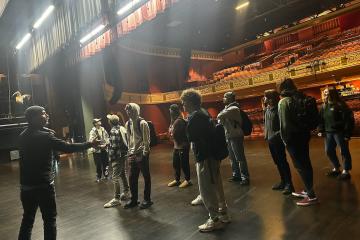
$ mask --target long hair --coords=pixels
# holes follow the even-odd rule
[[[337,89],[335,88],[328,88],[328,101],[335,104],[342,104],[343,102],[343,100],[342,100],[340,95]]]
[[[282,96],[287,93],[289,92],[293,92],[297,91],[297,88],[295,84],[292,79],[288,78],[285,78],[285,79],[281,81],[278,87],[278,89],[280,93]]]

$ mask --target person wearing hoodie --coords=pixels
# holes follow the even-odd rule
[[[353,113],[341,98],[336,88],[327,88],[324,92],[324,103],[320,111],[320,123],[318,128],[320,136],[324,134],[325,136],[325,150],[329,159],[333,165],[333,169],[327,173],[327,176],[332,177],[337,177],[341,180],[348,180],[351,178],[350,171],[352,167],[352,160],[349,148],[349,143],[354,127],[354,118]],[[340,170],[340,164],[336,152],[336,148],[337,144],[340,148],[342,157],[344,161],[344,167],[342,173]]]
[[[140,106],[135,103],[130,103],[126,105],[125,110],[129,118],[125,126],[127,131],[128,153],[128,159],[130,167],[129,178],[130,187],[131,195],[131,200],[123,206],[125,209],[134,207],[138,206],[138,183],[139,173],[141,172],[143,176],[145,185],[144,190],[144,199],[140,205],[141,209],[149,208],[153,203],[151,200],[151,178],[149,166],[150,142],[150,132],[148,124],[144,119],[140,117]]]
[[[104,127],[101,126],[101,119],[97,118],[94,119],[93,120],[93,126],[94,126],[91,130],[89,134],[89,140],[90,142],[94,140],[95,139],[100,140],[101,144],[95,148],[92,148],[93,156],[96,167],[96,182],[99,183],[103,176],[103,180],[108,178],[108,167],[109,163],[108,158],[108,154],[109,136],[107,132]]]
[[[109,147],[109,157],[111,162],[112,168],[112,180],[114,184],[114,198],[105,204],[103,208],[108,208],[116,206],[121,204],[120,200],[125,200],[130,198],[129,185],[126,172],[126,168],[127,150],[128,150],[127,143],[126,131],[125,127],[120,125],[120,120],[118,116],[114,114],[108,114],[107,118],[111,127],[109,138],[110,142]],[[122,181],[124,190],[122,195],[120,189],[120,178]]]
[[[44,224],[44,239],[56,239],[57,232],[56,221],[57,212],[56,207],[56,200],[53,169],[53,151],[60,151],[69,153],[83,151],[91,147],[96,147],[99,143],[95,138],[92,142],[78,143],[68,143],[55,137],[54,133],[49,130],[44,128],[48,122],[49,118],[44,108],[40,106],[31,106],[25,110],[25,117],[29,125],[19,136],[19,145],[20,159],[19,163],[20,175],[20,195],[22,206],[24,211],[18,238],[20,240],[27,239],[31,239],[31,235],[37,209],[40,208]]]
[[[305,190],[297,192],[293,192],[292,195],[303,199],[295,203],[299,206],[307,206],[317,204],[318,202],[313,186],[313,170],[309,153],[310,130],[302,129],[296,118],[296,105],[294,98],[297,96],[301,95],[293,81],[290,79],[285,79],[279,84],[279,88],[281,99],[278,104],[278,109],[280,124],[280,135],[293,162],[294,167],[296,168],[305,186]]]
[[[244,133],[242,129],[242,119],[240,110],[239,106],[236,101],[234,92],[228,92],[224,94],[223,103],[225,104],[225,108],[218,114],[217,118],[224,127],[228,147],[229,155],[231,161],[232,171],[232,178],[229,179],[229,181],[236,182],[240,182],[241,185],[249,185],[250,181],[249,178],[249,174],[247,162],[244,151]]]
[[[273,185],[272,190],[280,190],[285,195],[291,194],[294,190],[289,165],[287,161],[286,156],[285,146],[280,136],[280,127],[278,111],[279,94],[276,90],[271,89],[264,92],[264,131],[264,137],[268,144],[271,155],[274,162],[277,167],[279,174],[281,179],[279,183]]]
[[[214,136],[215,128],[207,111],[201,108],[201,97],[200,93],[193,89],[184,90],[181,96],[181,100],[185,111],[189,113],[188,119],[187,132],[189,142],[191,142],[192,148],[195,158],[199,189],[200,194],[197,199],[202,200],[209,213],[209,219],[203,224],[198,226],[199,232],[208,232],[224,228],[224,224],[230,222],[230,218],[227,212],[227,207],[224,194],[220,169],[220,161],[215,160],[213,151],[214,147]]]

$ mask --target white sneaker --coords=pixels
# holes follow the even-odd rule
[[[230,223],[231,221],[231,216],[230,218],[229,214],[225,213],[219,215],[219,220],[223,223]]]
[[[199,226],[198,227],[199,231],[202,232],[210,232],[216,230],[222,229],[224,226],[224,225],[218,218],[215,222],[213,219],[209,218],[205,223]]]
[[[123,192],[120,196],[120,200],[124,201],[125,200],[130,199],[131,195],[129,191],[127,191]]]
[[[116,206],[121,204],[119,200],[114,198],[114,199],[111,200],[104,205],[104,208],[108,208]]]
[[[199,195],[191,202],[191,206],[192,204],[194,206],[203,204],[202,198],[201,195]]]

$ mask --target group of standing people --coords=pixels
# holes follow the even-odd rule
[[[54,151],[70,152],[83,151],[92,147],[98,182],[103,178],[109,178],[109,158],[111,164],[114,187],[114,197],[103,206],[106,208],[120,205],[121,201],[129,200],[122,206],[126,209],[138,206],[143,209],[150,207],[153,203],[151,199],[151,178],[149,165],[150,143],[150,131],[147,121],[140,117],[140,106],[134,103],[128,103],[125,110],[129,118],[125,126],[121,126],[119,116],[112,114],[106,115],[111,128],[109,135],[102,126],[100,119],[93,119],[94,127],[91,131],[89,141],[82,143],[68,143],[55,137],[54,132],[46,128],[49,118],[44,108],[39,106],[31,106],[24,112],[29,125],[21,134],[19,138],[21,199],[24,211],[18,239],[30,239],[37,208],[40,207],[44,222],[44,239],[56,239],[56,208],[53,167]],[[198,227],[200,232],[208,232],[224,228],[231,221],[224,193],[220,167],[221,162],[216,155],[217,143],[215,138],[217,127],[210,115],[202,106],[201,94],[192,88],[182,92],[181,100],[184,110],[188,115],[187,120],[182,117],[180,107],[175,104],[170,106],[171,123],[169,129],[170,134],[174,142],[173,160],[174,180],[168,183],[169,187],[178,186],[182,188],[191,186],[189,156],[190,148],[194,155],[199,190],[199,194],[190,204],[195,205],[203,204],[209,213],[209,219]],[[299,115],[299,100],[307,98],[297,88],[292,79],[286,79],[279,84],[279,92],[274,89],[265,91],[263,104],[264,110],[264,133],[272,157],[280,175],[280,182],[273,186],[273,190],[282,190],[283,194],[302,198],[296,205],[305,206],[317,204],[318,200],[313,187],[313,171],[309,153],[310,129],[298,121],[304,117]],[[344,102],[335,88],[326,88],[325,98],[319,114],[313,117],[317,120],[319,136],[325,136],[325,150],[334,168],[326,174],[330,177],[337,177],[341,180],[350,180],[351,158],[348,145],[354,126],[353,113]],[[223,101],[226,107],[217,115],[217,121],[223,128],[228,152],[232,168],[232,176],[229,180],[245,186],[250,184],[250,177],[244,150],[245,121],[244,114],[236,102],[236,96],[232,91],[224,94]],[[292,182],[290,168],[286,158],[286,149],[304,184],[304,190],[296,192]],[[140,171],[144,178],[144,201],[138,203],[138,180]],[[340,147],[345,167],[340,171],[340,162],[336,154],[336,145]],[[303,101],[305,113],[310,102]],[[181,182],[181,169],[186,178]],[[130,167],[127,175],[127,163]],[[122,181],[123,192],[120,191]]]

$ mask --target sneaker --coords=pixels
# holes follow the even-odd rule
[[[131,196],[130,192],[128,191],[124,191],[120,196],[120,200],[124,201],[125,200],[129,199]]]
[[[248,179],[244,179],[240,181],[240,185],[244,186],[248,186],[250,184],[250,180]]]
[[[192,185],[191,181],[189,180],[190,181],[184,180],[179,186],[179,188],[184,188]]]
[[[326,176],[331,177],[337,177],[342,173],[338,170],[334,170],[336,171],[332,170],[328,172],[327,171]]]
[[[116,206],[121,204],[119,199],[115,199],[115,198],[111,200],[104,205],[104,208],[108,208]]]
[[[351,177],[350,173],[341,173],[338,177],[339,180],[350,180],[351,178]]]
[[[210,232],[216,230],[222,229],[224,226],[224,224],[218,219],[217,219],[214,221],[213,219],[209,218],[205,223],[199,226],[198,227],[199,231],[202,232]]]
[[[272,190],[284,190],[285,186],[286,185],[282,182],[280,182],[272,186]]]
[[[180,185],[180,181],[174,180],[172,182],[168,183],[168,185],[166,186],[170,187],[179,186]]]
[[[99,178],[98,177],[95,181],[96,183],[100,183],[101,179]]]
[[[308,197],[308,195],[306,191],[303,190],[299,192],[292,192],[292,196],[299,197],[300,198],[304,198]]]
[[[153,202],[151,201],[145,201],[145,200],[140,204],[139,208],[140,206],[140,209],[146,209],[150,207],[152,204],[153,206]]]
[[[231,222],[231,216],[230,218],[229,214],[225,213],[223,213],[219,215],[219,219],[222,223],[226,223],[226,224]]]
[[[311,198],[307,196],[308,197],[306,197],[302,200],[297,202],[296,204],[299,206],[308,206],[313,205],[318,203],[318,199],[316,197],[312,198]]]
[[[126,209],[133,208],[138,206],[138,201],[133,201],[131,200],[125,204],[123,208]]]
[[[293,193],[294,191],[294,187],[291,185],[287,184],[286,186],[285,184],[284,190],[282,192],[283,195],[289,195]]]
[[[202,205],[203,203],[201,195],[198,195],[191,203],[191,205],[195,206],[198,205]]]
[[[230,182],[240,182],[241,180],[241,178],[236,176],[233,176],[227,180]]]

